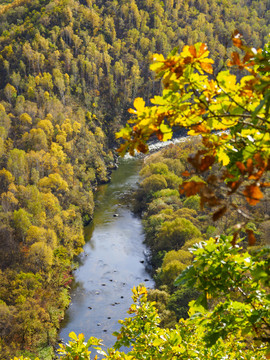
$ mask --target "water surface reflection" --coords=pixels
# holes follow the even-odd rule
[[[110,334],[121,327],[117,321],[126,317],[126,313],[131,303],[131,288],[141,283],[145,283],[148,287],[153,287],[153,281],[145,270],[144,259],[145,246],[143,242],[144,238],[141,220],[133,214],[126,196],[137,183],[139,176],[140,162],[143,160],[131,158],[132,159],[121,159],[119,167],[112,175],[112,180],[110,184],[103,185],[99,188],[96,198],[96,207],[93,221],[85,230],[87,244],[84,248],[84,252],[79,258],[80,266],[75,272],[75,279],[71,295],[72,302],[66,314],[59,336],[67,343],[70,330],[76,333],[84,333],[86,338],[93,336],[104,339],[105,348],[113,345],[115,338]]]

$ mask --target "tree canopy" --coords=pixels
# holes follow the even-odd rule
[[[213,220],[219,220],[230,207],[238,211],[243,220],[234,224],[231,236],[221,235],[192,247],[194,262],[183,271],[175,282],[175,286],[184,285],[195,288],[202,293],[197,300],[190,303],[190,317],[186,324],[194,324],[201,332],[200,338],[210,351],[220,340],[226,342],[233,339],[240,344],[245,344],[252,352],[251,359],[269,357],[269,336],[270,332],[269,315],[269,247],[257,246],[255,250],[246,251],[247,244],[239,234],[244,229],[249,246],[256,243],[255,233],[248,224],[248,220],[261,221],[268,219],[269,213],[256,215],[243,211],[236,201],[238,195],[245,199],[250,209],[266,199],[267,189],[270,185],[269,181],[270,159],[270,140],[269,136],[270,124],[270,68],[269,43],[262,49],[254,49],[245,45],[238,31],[233,33],[233,42],[236,48],[226,68],[214,75],[213,62],[205,44],[201,43],[190,46],[185,46],[179,55],[175,49],[166,59],[162,55],[154,54],[152,68],[162,80],[164,89],[161,96],[155,96],[151,101],[153,106],[146,106],[142,97],[134,100],[134,109],[128,110],[133,116],[128,125],[118,133],[117,137],[125,140],[118,150],[121,155],[128,151],[133,155],[135,150],[146,153],[148,149],[147,140],[154,134],[161,141],[170,140],[177,126],[186,129],[189,136],[200,135],[202,146],[187,159],[194,170],[182,172],[182,176],[191,178],[179,186],[180,193],[189,196],[200,195],[201,208],[206,206],[214,209]],[[214,168],[218,170],[213,174],[210,170]]]
[[[93,193],[98,183],[107,182],[115,160],[112,150],[115,132],[127,118],[127,109],[137,96],[144,96],[146,104],[160,89],[160,83],[148,67],[152,53],[167,54],[173,47],[188,44],[187,51],[193,65],[196,46],[190,46],[199,40],[207,43],[217,69],[223,66],[233,50],[228,40],[235,25],[244,35],[248,45],[260,47],[267,41],[270,27],[269,0],[173,0],[115,0],[111,1],[101,0],[2,0],[0,6],[0,187],[0,293],[2,310],[0,357],[6,359],[26,349],[45,358],[52,358],[60,320],[69,301],[68,288],[71,280],[72,258],[83,249],[83,224],[91,220],[94,207]],[[186,193],[192,188],[199,188],[205,203],[210,204],[209,183],[187,185],[180,177],[183,171],[177,162],[166,159],[168,168],[156,169],[152,181],[165,200],[154,199],[151,209],[154,213],[155,203],[165,210],[174,207],[169,203],[171,195],[179,203],[179,196],[170,194],[169,186],[177,192],[180,183]],[[232,191],[239,185],[237,192],[255,202],[268,184],[262,177],[255,183],[255,179],[246,179],[263,168],[263,161],[254,153],[253,163],[239,160],[240,179],[232,180]],[[42,283],[29,292],[27,281],[20,280],[32,275],[42,277]],[[216,218],[228,208],[216,193],[217,201]],[[257,113],[258,127],[263,126],[259,118],[266,109],[268,99],[264,90],[260,90],[267,100]],[[161,129],[163,138],[170,137],[166,134],[168,124],[165,116]],[[198,195],[186,202],[198,210]],[[158,55],[154,66],[164,66],[165,59]],[[198,65],[210,70],[211,64],[201,60]],[[168,212],[161,215],[167,221],[173,220]],[[221,185],[212,179],[213,192]],[[204,153],[193,161],[202,161],[205,167]],[[231,157],[224,138],[221,145]],[[189,212],[189,221],[196,226],[194,216]],[[145,191],[151,188],[149,180],[145,179]],[[245,137],[246,142],[252,143],[250,139],[256,135],[250,134]],[[226,162],[224,151],[217,154]],[[168,265],[168,274],[173,273],[172,264]],[[234,55],[234,62],[241,66],[238,57]],[[250,243],[254,240],[254,234],[249,232]],[[29,318],[27,311],[32,308],[33,312]],[[258,89],[257,102],[261,102]],[[217,97],[210,88],[213,99]],[[160,220],[152,217],[153,223]]]
[[[190,188],[187,181],[180,185],[180,191],[189,195],[200,194],[202,205],[221,206],[219,202],[220,194],[210,193],[211,197],[206,195],[218,181],[222,181],[227,195],[234,199],[238,191],[242,193],[249,206],[254,206],[263,198],[254,193],[247,195],[248,189],[253,186],[260,191],[266,187],[269,167],[269,66],[268,46],[256,52],[244,46],[237,32],[233,38],[238,48],[245,51],[244,60],[234,53],[232,61],[239,69],[251,72],[238,80],[227,70],[222,73],[223,82],[212,76],[211,63],[206,56],[206,48],[204,44],[188,47],[179,55],[171,54],[168,59],[159,58],[157,70],[161,68],[165,80],[163,96],[154,99],[154,107],[146,107],[142,99],[135,100],[135,110],[130,111],[138,116],[133,120],[133,127],[128,126],[119,133],[127,142],[119,149],[122,153],[128,149],[132,153],[136,150],[147,151],[146,140],[154,133],[163,141],[172,133],[175,125],[180,125],[189,129],[190,135],[200,134],[204,148],[200,148],[190,160],[198,176],[193,176]],[[59,351],[63,359],[69,359],[71,355],[83,359],[89,359],[91,354],[88,347],[92,346],[107,359],[202,359],[234,359],[257,360],[270,358],[269,336],[270,332],[269,262],[270,258],[270,250],[268,246],[247,247],[254,244],[255,234],[246,228],[248,243],[237,237],[242,225],[236,225],[233,235],[221,235],[192,246],[191,251],[194,257],[192,264],[185,268],[175,282],[175,286],[183,285],[195,288],[201,294],[197,299],[190,302],[189,318],[185,320],[181,319],[174,329],[164,329],[159,326],[160,320],[154,303],[148,300],[146,287],[133,288],[133,303],[128,312],[132,316],[120,321],[122,325],[120,330],[114,334],[117,338],[113,348],[103,351],[99,340],[92,338],[85,344],[82,333],[77,337],[74,333],[70,334],[71,340],[68,344],[62,345]],[[199,178],[216,164],[220,164],[220,171],[214,180],[208,174],[204,180]],[[170,260],[177,255],[171,252],[165,258],[164,266]],[[224,210],[218,209],[213,216],[215,220],[223,214]],[[129,346],[130,350],[126,352],[120,351],[122,346]],[[231,181],[238,183],[235,189],[232,185]],[[192,116],[192,107],[197,114]],[[154,171],[160,167],[151,166]],[[170,215],[170,210],[163,214]],[[227,133],[216,133],[222,130]],[[149,172],[149,167],[143,173]],[[245,153],[247,147],[251,148]]]
[[[188,130],[188,136],[201,135],[203,147],[194,154],[190,156],[188,160],[193,167],[195,171],[181,173],[186,177],[204,174],[217,163],[222,169],[219,176],[210,176],[205,180],[186,180],[180,187],[180,192],[188,196],[200,194],[202,208],[205,204],[216,209],[212,217],[217,220],[228,210],[229,206],[237,207],[236,202],[228,203],[226,196],[241,193],[250,205],[256,205],[263,197],[263,190],[270,186],[266,177],[269,170],[270,140],[269,134],[270,126],[269,116],[270,102],[270,90],[269,43],[262,49],[256,49],[245,46],[238,31],[234,31],[233,40],[236,47],[227,68],[214,75],[213,66],[206,44],[200,43],[189,46],[185,46],[179,55],[175,49],[166,59],[161,55],[154,54],[151,69],[156,72],[158,77],[162,77],[164,90],[161,96],[155,96],[151,101],[153,106],[145,106],[145,102],[141,97],[134,100],[134,109],[129,109],[130,113],[134,115],[127,126],[117,133],[117,137],[125,140],[118,150],[122,156],[127,150],[133,155],[135,150],[145,153],[148,149],[146,142],[152,135],[156,135],[159,140],[165,141],[172,138],[174,129],[178,127]],[[253,235],[250,231],[249,238],[253,242]],[[235,67],[239,71],[234,75]],[[248,219],[248,214],[242,214]]]

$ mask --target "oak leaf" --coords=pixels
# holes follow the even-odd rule
[[[206,72],[210,74],[214,73],[213,72],[213,68],[212,65],[206,62],[200,62],[201,68]]]
[[[205,183],[204,182],[188,181],[179,186],[179,190],[180,194],[185,194],[187,197],[198,194],[205,185]]]
[[[263,194],[260,189],[257,185],[252,184],[245,187],[245,191],[244,189],[243,194],[245,195],[247,202],[251,205],[255,205],[263,198]]]
[[[184,173],[183,171],[181,175],[184,177],[188,177],[192,174],[188,171],[184,171]]]
[[[232,37],[233,45],[239,48],[241,48],[243,44],[241,39],[242,35],[240,34],[238,30],[235,30],[233,33]]]

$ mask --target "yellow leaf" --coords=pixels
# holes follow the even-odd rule
[[[84,338],[84,336],[81,332],[78,336],[79,341],[80,340],[83,340]]]
[[[163,135],[163,139],[161,139],[165,142],[171,139],[173,135],[172,131],[169,133],[167,133]]]
[[[129,107],[128,112],[132,114],[136,114],[137,112],[137,111],[131,108],[130,109]]]
[[[139,112],[143,112],[145,108],[145,100],[144,102],[143,98],[136,98],[134,101],[134,105],[135,109]]]
[[[77,340],[77,336],[76,336],[75,332],[70,332],[69,335],[70,338],[74,340]]]
[[[164,341],[162,339],[158,338],[157,338],[153,341],[152,346],[157,347],[162,345]]]
[[[164,56],[161,54],[156,54],[158,53],[154,54],[153,55],[152,57],[153,61],[161,62],[164,61]]]
[[[115,134],[116,139],[121,138],[121,137],[125,139],[129,139],[130,137],[130,135],[132,131],[131,127],[128,125],[126,125],[126,127],[121,129],[120,131]]]
[[[225,166],[229,164],[230,160],[229,156],[226,153],[223,149],[219,149],[217,152],[217,155],[220,163],[221,161],[224,167]]]

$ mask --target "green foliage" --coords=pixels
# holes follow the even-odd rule
[[[191,196],[185,199],[185,201],[183,203],[184,206],[191,209],[196,210],[200,210],[200,199],[199,195],[194,195],[192,196]]]
[[[181,287],[181,288],[177,290],[172,294],[168,300],[168,309],[172,311],[176,315],[178,322],[179,320],[180,319],[186,319],[190,316],[188,315],[189,309],[189,303],[200,295],[200,292],[196,289],[188,287],[182,286]]]
[[[257,51],[244,45],[241,39],[241,35],[235,30],[233,41],[236,46],[245,53],[242,60],[238,52],[232,52],[232,60],[228,62],[228,66],[237,66],[239,70],[247,70],[251,75],[243,76],[240,81],[228,70],[219,72],[217,76],[213,78],[213,60],[208,57],[209,53],[206,45],[202,43],[184,47],[181,53],[177,55],[175,50],[165,59],[162,55],[154,54],[151,68],[158,76],[163,78],[164,89],[162,96],[155,96],[151,101],[153,106],[145,106],[145,101],[141,98],[134,99],[134,108],[129,111],[136,116],[129,121],[133,126],[128,125],[116,135],[126,141],[118,150],[122,154],[128,151],[133,154],[135,149],[144,152],[148,149],[146,142],[150,136],[155,134],[159,139],[164,141],[172,137],[174,126],[189,129],[188,135],[201,135],[203,146],[194,156],[189,156],[188,160],[200,177],[194,176],[194,172],[186,172],[185,176],[192,176],[180,186],[180,193],[189,196],[199,194],[201,208],[205,205],[215,208],[213,220],[219,219],[229,209],[229,204],[219,190],[220,186],[227,187],[230,195],[240,190],[248,203],[254,207],[263,197],[262,189],[269,186],[264,181],[263,175],[268,169],[267,165],[269,157],[269,126],[268,122],[269,114],[269,71],[268,67],[269,55],[266,49]],[[225,168],[219,175],[210,176],[204,180],[203,175],[212,168],[215,163]],[[235,202],[232,207],[238,208]],[[217,133],[224,130],[228,132]]]
[[[228,341],[219,341],[210,348],[206,347],[204,342],[201,337],[204,331],[204,325],[195,325],[193,320],[181,320],[175,329],[161,329],[158,325],[159,321],[156,310],[153,303],[149,303],[143,289],[136,289],[135,304],[131,306],[130,312],[136,314],[132,318],[128,318],[121,322],[122,326],[121,330],[115,334],[118,339],[112,349],[108,349],[107,359],[171,359],[179,357],[184,360],[208,358],[211,359],[221,359],[225,357],[232,360],[237,359],[253,360],[265,358],[260,349],[256,351],[252,348],[247,348],[238,336],[236,342],[234,337],[228,339]],[[121,345],[127,346],[131,346],[131,350],[127,354],[117,351]],[[137,297],[139,292],[140,298]]]
[[[166,59],[161,55],[154,54],[152,68],[163,80],[164,89],[163,94],[152,99],[153,106],[146,106],[142,97],[134,100],[134,109],[129,109],[136,117],[130,121],[134,126],[128,125],[116,135],[127,141],[118,149],[121,154],[128,150],[132,155],[135,149],[143,152],[147,151],[146,141],[154,133],[161,140],[166,140],[172,136],[174,127],[179,126],[189,129],[189,135],[201,135],[203,147],[187,159],[196,171],[187,171],[182,175],[191,178],[180,186],[180,193],[189,197],[199,194],[201,207],[207,205],[214,208],[213,220],[216,221],[224,215],[232,203],[232,208],[243,214],[239,209],[241,195],[251,207],[257,205],[264,196],[264,188],[270,187],[267,181],[269,168],[269,60],[268,45],[262,50],[256,51],[244,45],[239,33],[235,30],[233,41],[239,52],[232,52],[232,60],[227,64],[249,72],[249,76],[244,76],[239,80],[228,70],[220,72],[217,76],[213,76],[213,60],[209,59],[206,45],[201,43],[185,47],[178,56],[174,50]],[[179,269],[178,260],[170,260],[170,255],[164,257],[158,277],[167,276],[166,282],[170,283],[173,273],[182,272],[173,285],[181,287],[178,294],[173,293],[171,304],[173,309],[177,295],[183,300],[183,294],[190,288],[194,288],[200,292],[198,299],[190,302],[188,326],[194,326],[200,339],[197,344],[204,343],[205,355],[209,350],[210,358],[215,358],[214,353],[217,345],[221,351],[220,356],[227,358],[225,346],[230,343],[248,349],[247,358],[268,358],[270,353],[269,342],[269,248],[262,248],[250,253],[238,245],[237,237],[242,229],[246,232],[248,244],[253,246],[256,241],[254,224],[246,221],[252,217],[245,214],[245,222],[236,224],[233,218],[233,236],[224,235],[193,246],[194,262],[184,270]],[[157,225],[157,240],[163,234],[162,248],[166,248],[165,229],[169,240],[174,237],[175,227],[171,229],[172,223],[177,220],[165,221]],[[227,357],[240,358],[244,356],[233,352]],[[232,200],[228,202],[227,195],[232,195]],[[242,58],[239,54],[240,50],[245,53]],[[192,345],[189,338],[189,350]],[[189,359],[193,357],[190,350]],[[215,165],[219,165],[220,172]],[[215,172],[209,173],[214,168]]]
[[[177,251],[174,250],[167,252],[163,260],[163,266],[165,266],[169,263],[174,260],[180,261],[186,265],[190,265],[192,258],[192,254],[189,252],[183,250],[179,250]]]
[[[186,267],[186,265],[181,262],[177,260],[171,260],[169,263],[165,264],[163,263],[161,268],[157,270],[157,275],[156,273],[155,279],[157,286],[161,287],[161,284],[166,284],[170,291],[174,290],[173,289],[174,279],[175,281],[176,277],[180,275]]]
[[[22,239],[24,239],[26,234],[32,223],[31,222],[31,216],[27,211],[22,208],[17,211],[18,210],[15,210],[13,215],[14,217],[14,227],[18,232]]]
[[[16,89],[10,84],[8,83],[5,88],[4,91],[6,97],[9,102],[11,103],[11,99],[12,100],[16,97],[17,93]]]
[[[147,293],[146,288],[142,287],[135,288],[134,286],[133,290],[133,294],[132,298],[134,302],[127,313],[135,315],[135,316],[127,318],[123,321],[119,320],[122,325],[120,332],[115,332],[114,335],[117,336],[117,340],[114,346],[114,348],[118,350],[122,346],[127,346],[134,345],[139,348],[145,343],[146,338],[149,333],[154,333],[156,329],[159,322],[158,316],[156,310],[152,305],[154,303],[147,303]]]
[[[159,326],[169,328],[171,328],[175,326],[176,320],[175,313],[172,311],[168,310],[168,301],[170,296],[169,295],[167,291],[156,289],[152,289],[148,290],[148,301],[152,302],[154,301],[155,302],[155,306],[158,311],[158,315],[160,319],[160,323]]]
[[[97,350],[101,350],[100,345],[102,344],[101,340],[92,337],[86,342],[85,343],[85,338],[83,334],[79,334],[78,336],[73,332],[72,332],[68,335],[71,339],[68,344],[62,345],[64,344],[59,344],[59,349],[56,351],[61,355],[60,359],[65,360],[71,360],[75,359],[80,360],[86,360],[90,359],[90,357],[91,351],[88,350],[90,346],[94,346],[92,347]]]
[[[179,192],[175,189],[163,189],[161,190],[154,193],[156,194],[154,194],[156,198],[169,197],[179,197]]]
[[[98,350],[104,357],[111,360],[129,359],[172,359],[178,357],[184,360],[193,360],[205,358],[214,359],[222,359],[225,357],[230,360],[240,359],[247,360],[260,360],[264,359],[263,348],[254,349],[252,345],[246,346],[244,339],[237,333],[225,340],[217,340],[215,344],[210,347],[207,346],[202,337],[205,330],[204,323],[200,324],[193,319],[181,320],[175,329],[163,329],[159,327],[160,320],[153,302],[149,302],[147,298],[147,290],[143,287],[133,288],[133,298],[134,302],[127,313],[134,315],[120,321],[122,327],[119,331],[114,333],[117,339],[113,347],[105,351]],[[83,334],[76,336],[75,332],[70,334],[71,339],[68,344],[60,346],[59,353],[64,356],[60,359],[89,359],[90,353],[87,347],[92,346],[100,349],[100,340],[91,337],[86,344]],[[128,352],[119,351],[122,346],[130,347]]]
[[[124,113],[136,96],[145,96],[146,102],[161,88],[148,67],[150,55],[157,52],[167,53],[175,46],[182,47],[183,42],[190,44],[199,40],[207,42],[219,67],[224,64],[225,50],[232,26],[237,26],[256,47],[261,46],[269,32],[269,26],[266,15],[269,8],[266,1],[211,1],[211,7],[207,1],[123,1],[38,1],[16,0],[2,2],[0,10],[0,69],[1,73],[0,112],[0,146],[1,240],[1,281],[9,290],[10,294],[4,291],[3,300],[8,305],[10,315],[1,342],[1,357],[6,359],[25,348],[38,352],[40,348],[54,343],[56,336],[51,327],[58,328],[60,316],[56,316],[52,326],[46,314],[60,313],[67,304],[65,274],[69,279],[71,258],[80,252],[83,244],[82,218],[90,220],[93,212],[93,190],[99,182],[109,181],[107,167],[114,160],[112,155],[108,156],[108,141],[113,140],[114,133],[119,127],[120,119],[126,120]],[[143,203],[137,208],[144,209],[147,201],[151,201],[148,211],[149,215],[157,214],[158,209],[178,211],[182,206],[179,196],[172,193],[162,193],[162,198],[151,199],[169,187],[176,190],[181,183],[182,164],[178,159],[185,160],[190,152],[190,146],[186,145],[184,150],[167,149],[168,157],[160,166],[166,173],[157,172],[151,175],[164,177],[155,178],[156,188],[151,188],[151,181],[146,179],[146,189],[142,188]],[[31,270],[43,273],[42,290],[32,290],[33,301],[26,305],[24,296],[18,299],[16,291],[17,274]],[[153,241],[163,222],[174,220],[170,213],[164,213],[158,218],[152,218],[154,230],[149,230]],[[158,123],[159,137],[168,138],[171,132],[166,121]],[[42,325],[31,311],[32,323],[26,315],[31,304],[42,319]],[[253,138],[258,135],[241,133],[242,139],[252,147],[249,135]],[[245,196],[260,194],[256,188],[249,187]],[[258,109],[257,118],[261,115],[267,105],[267,101]],[[192,213],[188,213],[188,221],[197,226]],[[22,293],[27,290],[28,279],[24,289],[20,279],[20,288]],[[218,152],[217,156],[226,161],[223,153]],[[142,106],[142,101],[137,102],[138,108]],[[50,353],[43,352],[44,359]],[[195,119],[191,113],[190,122]],[[38,228],[45,230],[32,232]],[[266,66],[262,58],[261,65]],[[33,254],[32,263],[29,254]]]
[[[160,174],[155,174],[151,175],[142,181],[141,185],[146,195],[149,194],[150,194],[165,188],[167,187],[167,182],[164,176]]]
[[[179,194],[179,178],[176,173],[180,176],[186,165],[186,157],[180,161],[176,157],[181,156],[187,147],[186,141],[178,146],[171,146],[149,156],[146,159],[140,174],[143,178],[142,183],[149,179],[155,173],[162,174],[167,180],[169,175],[172,181],[167,184],[168,188],[157,191],[151,196],[144,196],[143,201],[141,197],[144,192],[141,188],[137,194],[137,201],[144,206],[143,223],[146,236],[146,241],[152,251],[151,263],[156,272],[154,276],[158,289],[150,292],[150,299],[155,301],[161,321],[160,325],[163,327],[172,327],[177,323],[176,318],[182,314],[186,319],[188,311],[188,302],[196,298],[197,291],[190,292],[190,297],[181,296],[173,298],[181,301],[177,304],[172,301],[170,309],[168,299],[178,291],[174,284],[175,278],[191,263],[192,255],[187,251],[193,244],[202,240],[200,231],[205,232],[208,224],[197,219],[198,215],[197,211],[192,208],[184,207]],[[184,203],[199,210],[200,197],[197,195],[184,200]],[[193,146],[189,145],[189,151],[196,149],[197,143]],[[190,226],[193,227],[194,232],[187,233]],[[166,294],[166,301],[158,294]],[[186,237],[182,238],[184,230],[187,230]],[[185,291],[189,294],[189,288]],[[184,219],[182,222],[178,219]],[[178,246],[182,246],[180,250]],[[194,202],[196,205],[192,206]],[[181,245],[177,242],[180,241]]]
[[[215,344],[219,338],[224,340],[236,332],[246,338],[251,337],[260,346],[266,347],[269,353],[268,337],[269,335],[269,323],[268,323],[270,307],[269,296],[267,288],[269,285],[269,249],[264,249],[253,255],[244,250],[239,246],[232,246],[232,237],[221,236],[218,241],[211,239],[206,243],[202,243],[193,247],[193,253],[195,257],[193,264],[184,271],[176,281],[176,284],[186,284],[190,286],[195,286],[203,294],[191,306],[191,314],[196,314],[196,320],[199,324],[203,323],[206,328],[203,338],[208,346]],[[209,312],[200,311],[200,305],[207,309],[212,298],[221,298],[224,300],[211,308],[213,309]]]
[[[151,164],[144,167],[143,168],[140,173],[140,176],[144,177],[148,177],[153,174],[158,174],[166,176],[168,173],[168,167],[166,164],[159,162],[157,163],[149,163]]]
[[[166,250],[179,249],[183,246],[186,241],[193,238],[200,237],[201,233],[189,220],[182,218],[177,218],[171,221],[166,221],[163,223],[157,236],[155,248],[159,250],[164,249]]]
[[[38,270],[42,269],[46,270],[47,267],[52,265],[53,261],[53,252],[51,248],[43,242],[41,241],[37,241],[39,242],[36,242],[32,245],[31,246],[29,250],[29,258],[30,262],[34,265],[34,271],[38,271]]]

